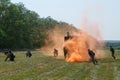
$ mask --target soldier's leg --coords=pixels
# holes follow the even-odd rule
[[[92,58],[91,56],[93,64],[95,64],[95,60],[93,56]]]
[[[96,63],[98,63],[97,59],[94,59]]]
[[[94,55],[94,60],[97,65],[98,62],[97,60]]]
[[[112,53],[112,54],[113,59],[116,59],[116,56],[115,58],[114,53]]]
[[[14,58],[12,57],[10,57],[10,61],[14,61]]]

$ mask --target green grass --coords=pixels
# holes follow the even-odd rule
[[[112,58],[109,52],[110,51],[106,51],[107,54],[109,54],[107,58],[97,60],[99,61],[98,65],[93,65],[92,62],[82,62],[68,63],[63,59],[55,59],[57,58],[50,56],[46,56],[42,54],[47,54],[47,52],[39,51],[32,51],[32,55],[34,55],[30,58],[26,58],[25,56],[25,52],[14,52],[15,56],[16,54],[15,62],[8,62],[10,61],[4,62],[5,57],[7,57],[3,54],[0,54],[0,80],[120,80],[120,51],[118,50],[117,49],[116,54],[117,59],[115,62]]]

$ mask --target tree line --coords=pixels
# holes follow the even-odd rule
[[[0,0],[0,48],[3,49],[9,48],[10,49],[30,49],[39,48],[47,44],[48,44],[49,44],[49,40],[48,35],[49,35],[49,31],[57,27],[61,30],[61,34],[65,34],[65,32],[71,30],[71,29],[76,30],[76,28],[72,25],[68,24],[68,23],[55,20],[49,16],[45,18],[44,17],[42,18],[35,12],[27,9],[24,5],[23,3],[13,3],[9,0]],[[47,40],[47,43],[46,42]]]
[[[116,49],[120,50],[120,41],[118,40],[106,40],[105,43],[105,48],[109,49],[110,46],[112,46]]]

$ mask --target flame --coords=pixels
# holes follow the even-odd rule
[[[90,57],[86,54],[87,52],[86,53],[87,49],[87,45],[85,39],[86,38],[82,35],[84,34],[80,35],[76,35],[72,36],[73,37],[69,40],[65,41],[64,46],[67,50],[68,52],[68,53],[66,57],[66,61],[68,62],[72,62],[83,61],[87,60],[88,57]],[[83,37],[82,38],[82,36],[83,36]]]
[[[94,51],[95,53],[95,57],[97,58],[101,58],[106,57],[106,53],[105,55],[104,51],[102,52],[99,51],[99,48],[103,48],[104,44],[104,40],[103,42],[102,37],[99,25],[96,23],[89,23],[88,19],[86,18],[82,21],[81,28],[78,32],[75,32],[71,34],[72,38],[71,38],[64,42],[64,47],[67,49],[68,53],[66,57],[66,61],[69,62],[78,62],[85,61],[89,61],[90,58],[88,54],[88,49],[90,49]]]
[[[66,41],[64,41],[64,39],[65,31],[58,27],[57,26],[53,29],[51,29],[53,30],[48,32],[50,32],[48,38],[55,43],[48,45],[47,45],[42,48],[42,49],[47,50],[51,53],[52,53],[52,52],[54,48],[58,49],[59,53],[59,57],[62,57],[63,59],[63,48],[64,46],[67,50],[68,54],[66,56],[66,61],[69,62],[76,62],[89,61],[90,59],[89,55],[88,54],[88,48],[94,51],[95,53],[95,57],[97,58],[101,58],[106,57],[106,53],[105,55],[104,51],[99,50],[99,46],[100,48],[104,46],[104,41],[102,39],[101,32],[98,24],[95,23],[95,24],[88,23],[88,20],[86,19],[82,22],[81,29],[76,32],[75,30],[67,29],[66,31],[70,31],[72,34],[72,38]],[[53,55],[54,54],[47,54],[49,55]]]

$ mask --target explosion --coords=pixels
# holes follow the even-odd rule
[[[72,35],[66,35],[71,37],[67,40],[65,40],[64,45],[64,50],[65,48],[67,52],[66,55],[66,61],[69,62],[74,62],[89,61],[90,59],[90,58],[88,54],[88,49],[91,49],[94,53],[95,51],[95,57],[98,58],[105,57],[105,56],[104,52],[100,53],[102,52],[99,52],[99,48],[102,48],[104,45],[104,43],[102,39],[101,38],[100,32],[97,25],[91,26],[89,26],[88,23],[84,23],[88,25],[86,27],[86,25],[81,27],[83,28],[80,30],[80,31],[72,33]]]
[[[71,29],[64,31],[65,30],[58,27],[54,27],[56,28],[52,29],[53,30],[48,32],[50,32],[48,37],[52,42],[52,44],[44,46],[42,49],[48,50],[50,54],[47,55],[53,55],[53,53],[52,53],[54,48],[58,49],[59,57],[63,58],[63,54],[65,56],[65,60],[68,62],[76,62],[89,61],[90,59],[89,55],[88,54],[88,49],[91,49],[94,53],[95,51],[95,56],[97,59],[100,58],[106,57],[106,55],[103,50],[99,50],[104,47],[104,41],[102,39],[99,27],[97,24],[89,24],[88,21],[84,20],[86,21],[82,22],[81,29],[74,30]],[[71,33],[70,36],[71,37],[67,40],[64,40],[64,36],[66,31]],[[65,49],[67,52],[66,57],[65,54]]]
[[[94,38],[91,36],[86,34],[86,33],[82,31],[78,34],[75,34],[71,36],[72,37],[64,42],[64,47],[65,47],[67,51],[66,60],[68,62],[73,62],[88,61],[89,60],[88,49],[92,49],[95,53],[97,49],[98,48],[96,47],[100,45],[99,41],[98,41]]]

